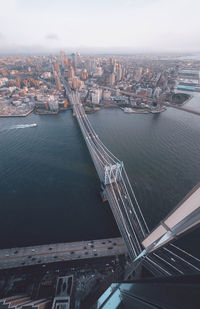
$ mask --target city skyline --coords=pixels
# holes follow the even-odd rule
[[[74,49],[84,52],[177,52],[200,52],[200,43],[196,42],[199,34],[200,24],[198,17],[200,6],[199,2],[196,0],[189,1],[185,0],[182,1],[178,0],[166,2],[162,0],[141,1],[135,0],[122,1],[118,0],[100,1],[85,0],[83,4],[80,0],[70,1],[59,0],[41,1],[10,0],[1,3],[0,22],[0,53],[37,52],[56,52],[62,49],[70,51]]]

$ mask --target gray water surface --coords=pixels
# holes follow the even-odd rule
[[[100,188],[100,183],[86,146],[75,118],[73,118],[70,111],[54,116],[41,116],[32,114],[25,118],[18,118],[0,119],[0,248],[66,241],[71,241],[109,237],[119,235],[114,219],[107,203],[102,203],[99,192]],[[105,109],[88,116],[95,130],[104,143],[117,157],[123,161],[149,227],[153,228],[200,180],[200,166],[199,162],[200,144],[200,117],[195,115],[170,108],[165,112],[158,114],[137,115],[131,114],[126,114],[117,109]],[[184,239],[180,241],[181,246],[200,256],[200,249],[194,244],[200,235],[198,229]],[[38,127],[13,128],[13,126],[36,123]]]

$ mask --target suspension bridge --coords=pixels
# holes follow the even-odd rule
[[[124,166],[123,162],[118,159],[102,142],[94,130],[85,112],[78,92],[71,89],[65,79],[63,77],[62,80],[63,84],[77,120],[91,156],[100,180],[103,192],[108,201],[117,224],[125,243],[131,260],[134,262],[144,249],[142,243],[148,236],[150,232],[135,195]],[[141,258],[143,264],[157,276],[168,276],[188,274],[200,272],[200,260],[187,252],[172,244],[169,244],[164,247],[160,248],[154,252],[153,250],[146,256]]]

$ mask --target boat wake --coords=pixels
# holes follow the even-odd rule
[[[38,125],[35,123],[31,124],[22,124],[16,125],[9,127],[6,128],[6,126],[4,129],[0,130],[0,132],[6,131],[19,129],[23,129],[28,128],[35,127]]]
[[[16,125],[10,128],[14,129],[20,129],[32,127],[36,127],[38,125],[35,123],[31,124],[26,124],[22,125],[24,124],[18,125]]]

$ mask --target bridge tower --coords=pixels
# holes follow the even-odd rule
[[[115,164],[106,165],[104,168],[105,173],[104,176],[104,183],[105,185],[113,183],[119,181],[121,179],[121,175],[123,166],[123,162],[118,163],[118,162]]]

